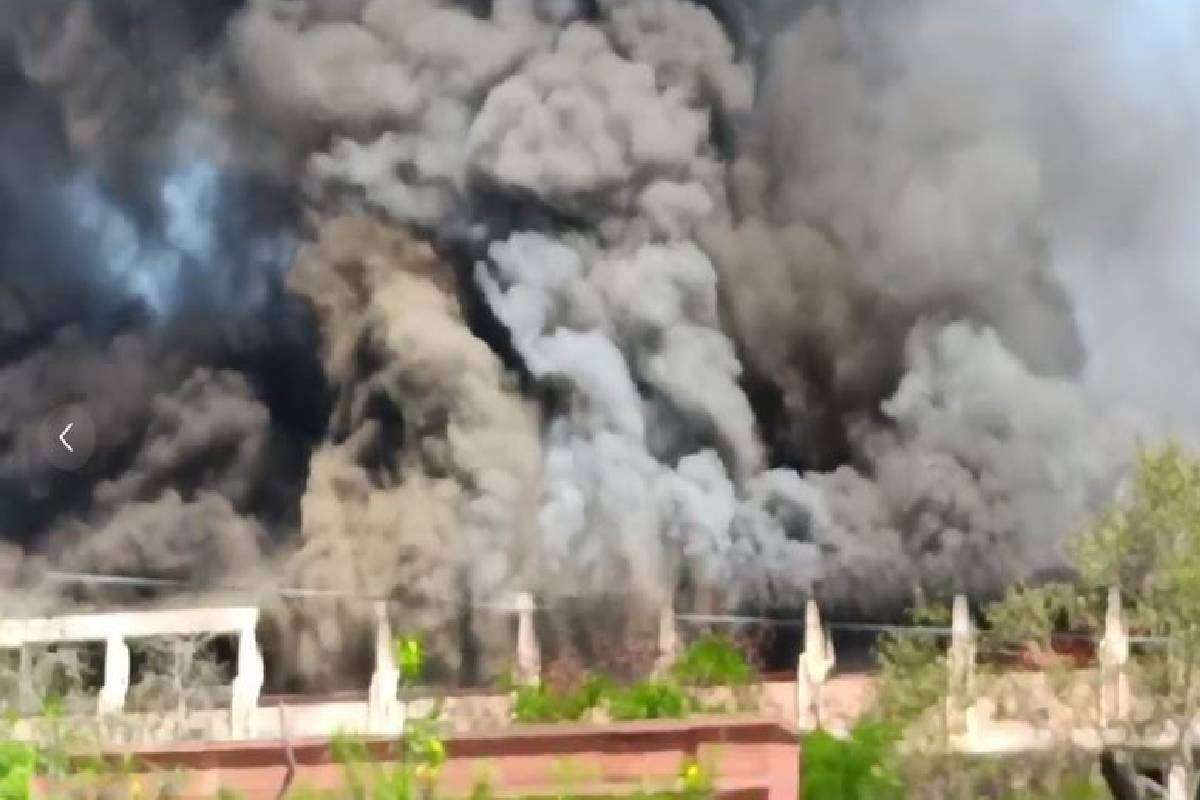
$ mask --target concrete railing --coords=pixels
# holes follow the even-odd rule
[[[965,596],[954,597],[947,659],[947,692],[944,714],[951,749],[978,755],[1000,755],[1043,750],[1063,741],[1063,734],[1072,746],[1096,751],[1112,741],[1134,744],[1127,736],[1126,724],[1131,721],[1133,702],[1129,673],[1130,635],[1123,615],[1120,591],[1113,587],[1108,593],[1103,634],[1097,652],[1098,723],[1058,732],[1029,722],[993,720],[988,702],[978,696],[976,681],[976,633]],[[797,725],[802,732],[824,727],[824,706],[821,693],[833,670],[835,660],[830,639],[822,625],[816,604],[810,601],[807,608],[805,647],[798,660],[796,684]],[[1160,736],[1136,739],[1137,747],[1163,753],[1166,798],[1182,800],[1187,796],[1187,771],[1178,759],[1178,735],[1166,731]]]
[[[226,722],[219,724],[217,738],[244,739],[278,735],[281,717],[274,709],[258,709],[265,669],[254,633],[260,614],[253,606],[87,614],[31,619],[0,619],[0,649],[22,649],[22,679],[28,685],[30,665],[26,645],[62,642],[104,642],[105,650],[103,683],[96,708],[100,716],[124,713],[130,684],[129,639],[199,635],[233,635],[237,637],[237,665]],[[315,706],[287,710],[295,735],[321,732],[322,727],[332,726],[371,734],[394,735],[404,731],[406,707],[399,698],[400,671],[394,660],[393,637],[385,603],[375,604],[374,668],[365,703],[358,700],[331,701]],[[962,749],[977,752],[998,752],[996,725],[978,707],[975,696],[976,636],[965,596],[953,602],[948,659],[946,722]],[[794,691],[794,719],[801,732],[842,724],[829,706],[826,689],[837,665],[834,647],[815,600],[806,603],[804,648],[797,661]],[[1104,633],[1098,650],[1102,725],[1114,726],[1128,718],[1131,705],[1128,673],[1129,637],[1121,612],[1119,593],[1111,591]],[[536,606],[532,593],[519,593],[508,610],[517,616],[514,662],[518,681],[526,686],[540,680],[542,661],[535,625]],[[675,660],[679,644],[674,610],[669,602],[660,609],[656,673],[663,674]],[[1040,733],[1032,729],[1013,738],[1010,731],[1004,749],[1018,749],[1036,745]]]
[[[237,671],[231,685],[231,703],[227,712],[194,711],[189,717],[211,738],[235,740],[281,736],[284,716],[279,710],[258,707],[264,681],[264,663],[255,635],[260,611],[254,607],[229,607],[77,614],[42,618],[0,619],[0,650],[20,650],[18,690],[24,697],[33,695],[30,645],[101,642],[105,647],[102,684],[96,701],[99,718],[136,717],[125,708],[131,680],[129,641],[140,638],[233,635],[237,640]],[[287,709],[287,726],[293,736],[324,735],[335,729],[378,735],[400,735],[405,728],[405,705],[398,696],[401,673],[395,662],[393,637],[385,603],[375,603],[374,667],[365,702],[354,700],[334,700],[305,704]],[[533,595],[521,594],[512,610],[518,615],[516,659],[520,680],[528,684],[539,680],[540,656],[534,625]],[[415,701],[417,707],[429,706],[429,702]],[[164,736],[156,733],[149,738],[160,739]]]
[[[16,619],[0,619],[0,649],[17,649],[21,651],[18,681],[20,693],[29,693],[31,664],[27,645],[72,642],[103,642],[105,647],[103,681],[98,697],[98,712],[101,716],[123,713],[130,684],[130,654],[127,641],[135,638],[207,635],[232,635],[237,637],[237,671],[232,683],[229,729],[235,738],[253,738],[256,706],[264,681],[263,662],[255,636],[259,612],[253,607],[203,608],[67,615],[55,617]]]
[[[947,654],[947,691],[945,712],[948,730],[961,732],[966,742],[983,737],[983,721],[975,709],[976,681],[977,632],[971,620],[967,598],[959,594],[953,601],[951,611],[950,642]],[[1120,593],[1116,588],[1109,590],[1103,635],[1100,640],[1097,655],[1100,684],[1099,688],[1101,728],[1109,728],[1128,721],[1132,703],[1128,667],[1130,639],[1122,611]],[[816,602],[809,600],[806,610],[804,648],[798,659],[796,678],[797,695],[796,704],[798,727],[802,730],[812,730],[823,726],[822,689],[832,674],[836,662],[832,641],[822,623]]]

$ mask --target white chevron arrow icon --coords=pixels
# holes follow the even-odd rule
[[[58,437],[62,444],[69,452],[74,453],[74,450],[65,438],[75,424],[73,423],[68,423]]]

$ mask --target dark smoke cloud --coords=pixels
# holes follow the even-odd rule
[[[906,2],[887,7],[851,2],[805,10],[770,47],[756,115],[732,174],[736,225],[704,237],[722,269],[725,304],[778,460],[834,473],[808,475],[829,502],[823,594],[850,608],[887,607],[914,585],[995,593],[1009,580],[1059,563],[1061,538],[1109,495],[1129,452],[1130,430],[1113,420],[1115,393],[1098,390],[1096,364],[1120,354],[1107,331],[1145,313],[1127,303],[1106,308],[1108,319],[1097,328],[1100,264],[1096,245],[1113,234],[1113,210],[1124,190],[1102,179],[1116,166],[1113,142],[1141,127],[1122,81],[1141,87],[1144,71],[1127,72],[1128,46],[1143,47],[1158,37],[1147,32],[1170,15],[1161,9],[1137,23],[1115,4],[1046,6],[1019,2],[968,8],[937,2]],[[1137,270],[1170,268],[1136,229],[1124,243],[1148,258],[1115,277],[1138,284]],[[1189,202],[1161,181],[1142,195],[1158,204]],[[1123,156],[1148,169],[1161,150],[1134,150]],[[1171,112],[1148,128],[1170,142]],[[1083,70],[1067,69],[1057,58],[1067,44]],[[871,552],[893,553],[891,569],[873,565]],[[1115,35],[1128,22],[1139,33]]]
[[[317,242],[303,249],[291,274],[291,286],[313,303],[323,335],[322,358],[337,395],[330,440],[313,455],[303,498],[298,550],[283,567],[289,580],[300,585],[393,597],[404,605],[407,622],[428,633],[431,650],[449,669],[474,668],[460,662],[463,635],[487,643],[484,652],[495,661],[507,640],[489,620],[461,627],[459,602],[463,594],[479,603],[504,603],[513,587],[530,581],[529,561],[539,466],[537,426],[533,408],[513,391],[498,358],[466,326],[453,286],[453,275],[426,244],[414,241],[406,232],[363,217],[340,217],[320,225]],[[350,601],[337,615],[346,628],[311,618],[312,609],[297,609],[296,634],[299,668],[323,684],[343,680],[346,666],[360,656],[353,633],[366,607]],[[488,672],[504,667],[496,661]]]
[[[311,0],[218,3],[1,1],[0,54],[0,435],[1,529],[25,549],[74,568],[185,577],[201,587],[249,579],[389,597],[406,607],[447,674],[480,676],[497,670],[508,634],[466,606],[505,602],[519,589],[553,597],[626,595],[610,616],[634,630],[641,612],[671,595],[678,605],[791,607],[814,593],[840,612],[892,614],[920,587],[986,594],[1059,562],[1061,538],[1110,496],[1131,452],[1117,406],[1132,403],[1156,422],[1177,422],[1196,389],[1164,392],[1165,377],[1192,374],[1187,354],[1157,366],[1189,332],[1194,285],[1179,268],[1195,249],[1194,194],[1195,19],[1161,6],[1138,16],[1116,3],[790,2]],[[346,598],[322,605],[283,603],[271,610],[289,681],[335,685],[360,671],[368,607]],[[48,403],[84,400],[102,422],[97,456],[84,471],[64,476],[27,457],[31,427]]]
[[[327,408],[309,313],[281,284],[295,248],[296,205],[285,175],[251,163],[258,143],[237,121],[224,58],[224,30],[236,3],[40,2],[10,1],[0,13],[0,310],[0,481],[4,486],[0,532],[32,553],[52,550],[76,567],[88,564],[118,572],[184,573],[188,554],[203,562],[199,539],[244,540],[238,559],[210,558],[204,576],[215,579],[224,565],[252,563],[264,536],[261,526],[295,524],[310,440],[323,431]],[[65,474],[48,465],[36,440],[43,416],[69,402],[85,406],[97,432],[96,452],[84,468]]]

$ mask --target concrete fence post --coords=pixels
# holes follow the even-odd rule
[[[952,606],[951,641],[948,663],[947,723],[950,730],[961,730],[966,724],[968,710],[971,704],[974,691],[974,673],[976,653],[975,634],[971,620],[968,601],[965,595],[955,595]]]
[[[806,602],[804,649],[798,658],[796,687],[797,715],[797,727],[804,732],[819,728],[822,723],[822,687],[834,665],[832,642],[823,627],[818,606],[815,600],[811,598]]]
[[[1170,763],[1167,769],[1166,776],[1165,796],[1166,800],[1191,800],[1188,791],[1188,770],[1180,761],[1176,760]]]
[[[119,632],[113,631],[108,634],[105,645],[103,684],[98,697],[98,711],[101,715],[121,713],[124,709],[130,682],[130,651],[123,637]]]
[[[1105,630],[1099,646],[1098,658],[1100,663],[1101,683],[1101,711],[1102,725],[1107,726],[1125,719],[1129,711],[1131,703],[1129,681],[1126,669],[1130,646],[1128,633],[1124,623],[1120,590],[1114,586],[1109,588],[1105,618]]]
[[[657,656],[654,668],[655,675],[664,675],[669,672],[677,659],[678,641],[673,604],[671,600],[667,598],[660,610],[658,631],[657,650]]]
[[[23,713],[29,713],[37,710],[41,701],[36,695],[35,688],[33,684],[33,654],[28,643],[22,643],[18,655],[19,660],[18,669],[18,701],[19,707]]]
[[[256,641],[257,608],[254,610],[239,632],[238,639],[237,673],[232,686],[230,736],[234,739],[252,739],[256,733],[256,711],[264,680],[264,663]]]
[[[376,620],[375,643],[375,663],[368,694],[368,727],[370,732],[379,734],[400,733],[404,726],[403,706],[398,697],[400,671],[395,664],[393,636],[388,618],[386,602],[377,602],[374,608]]]
[[[541,660],[534,622],[534,613],[535,607],[532,593],[522,592],[517,595],[516,606],[518,617],[516,664],[517,680],[522,685],[536,685],[541,680]]]

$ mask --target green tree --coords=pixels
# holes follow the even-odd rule
[[[984,611],[979,637],[980,652],[994,655],[1035,652],[1054,665],[1053,634],[1064,631],[1098,636],[1102,631],[1109,588],[1119,588],[1124,615],[1133,631],[1146,636],[1149,643],[1131,654],[1128,671],[1139,712],[1115,723],[1123,727],[1125,745],[1109,745],[1102,754],[1100,770],[1110,793],[1117,798],[1141,798],[1162,790],[1134,769],[1138,743],[1166,741],[1173,749],[1169,758],[1186,779],[1186,796],[1195,797],[1200,784],[1193,733],[1200,721],[1200,460],[1175,444],[1140,452],[1136,469],[1117,499],[1068,542],[1067,553],[1077,580],[1036,586],[1016,585]],[[906,745],[919,719],[940,718],[945,661],[935,637],[920,633],[889,637],[880,648],[882,672],[877,711],[906,725]],[[1070,709],[1079,696],[1098,698],[1099,676],[1097,670],[1075,671],[1065,659],[1047,671],[1047,685],[1062,698],[1062,707]],[[977,693],[996,693],[1011,677],[1002,665],[977,676]],[[1097,724],[1096,702],[1078,707],[1078,726]],[[1077,774],[1066,777],[1081,793],[1089,784]]]
[[[1113,505],[1072,543],[1071,553],[1086,597],[1095,598],[1107,586],[1118,587],[1132,624],[1139,632],[1159,637],[1166,644],[1137,655],[1137,696],[1152,709],[1132,722],[1130,734],[1144,736],[1173,736],[1176,744],[1175,764],[1185,772],[1188,798],[1196,796],[1198,788],[1196,742],[1192,733],[1200,720],[1200,460],[1177,445],[1141,452],[1138,467],[1126,499]]]

